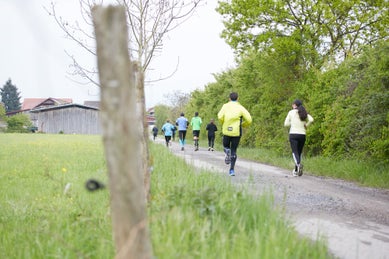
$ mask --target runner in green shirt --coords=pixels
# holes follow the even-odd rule
[[[198,151],[199,149],[199,140],[200,132],[202,121],[202,119],[198,116],[198,112],[195,112],[195,116],[191,119],[191,124],[190,122],[193,132],[193,136],[195,148],[195,151]]]

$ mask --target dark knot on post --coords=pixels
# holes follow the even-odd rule
[[[95,191],[99,190],[100,189],[104,189],[105,187],[106,186],[102,183],[94,179],[90,179],[86,182],[85,186],[87,190],[92,192]]]

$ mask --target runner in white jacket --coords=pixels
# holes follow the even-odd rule
[[[301,164],[302,154],[303,149],[306,139],[306,129],[314,120],[311,115],[308,114],[303,105],[301,101],[297,99],[292,104],[293,109],[289,111],[284,123],[284,127],[290,127],[289,134],[289,139],[295,164],[295,167],[293,171],[293,176],[301,176],[303,173],[303,165]]]

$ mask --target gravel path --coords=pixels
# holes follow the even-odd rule
[[[249,186],[254,194],[259,194],[271,190],[277,204],[285,205],[286,211],[298,232],[313,239],[324,237],[327,241],[330,251],[337,257],[344,259],[389,259],[389,190],[384,190],[362,187],[345,181],[313,176],[306,172],[310,168],[305,168],[303,177],[292,177],[291,171],[238,158],[235,169],[236,177],[230,177],[227,172],[229,168],[224,162],[224,153],[207,151],[204,147],[195,152],[192,145],[186,145],[185,151],[181,151],[177,143],[173,142],[169,149],[176,155],[185,159],[187,163],[191,164],[198,168],[204,168],[213,172],[222,174],[236,184],[244,184]],[[156,141],[163,143],[162,138]]]

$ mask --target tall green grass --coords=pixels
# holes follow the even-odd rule
[[[305,172],[313,175],[329,177],[351,181],[364,186],[389,189],[389,165],[377,163],[373,161],[366,160],[364,161],[353,159],[339,159],[327,157],[303,157],[304,170]],[[292,155],[288,156],[281,156],[275,152],[270,150],[243,148],[244,147],[238,149],[238,156],[244,158],[288,169],[292,170],[294,166]]]
[[[0,258],[114,258],[114,253],[108,191],[104,190],[91,193],[87,192],[84,186],[86,180],[92,177],[107,182],[101,137],[97,136],[26,134],[0,134]],[[315,242],[300,237],[289,224],[282,211],[273,205],[271,194],[259,197],[250,196],[244,188],[237,189],[225,178],[209,172],[195,170],[173,155],[163,146],[151,144],[151,153],[153,157],[152,188],[152,197],[148,209],[150,232],[155,258],[330,258],[323,241]]]
[[[91,176],[105,181],[106,174],[100,138],[96,136],[62,135],[22,134],[0,134],[0,258],[112,258],[113,250],[111,228],[111,220],[109,214],[109,201],[107,192],[88,193],[84,187],[85,181]],[[66,193],[65,189],[66,185],[70,186]]]
[[[284,216],[282,210],[275,208],[270,194],[259,197],[254,197],[248,194],[244,188],[238,189],[231,184],[225,177],[205,171],[194,173],[193,169],[180,159],[167,152],[165,146],[151,145],[152,154],[159,154],[154,160],[154,170],[152,174],[152,198],[150,210],[150,223],[154,252],[158,258],[291,258],[331,258],[322,242],[313,242],[298,235],[288,223]]]

